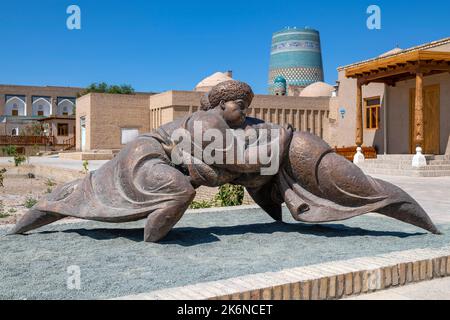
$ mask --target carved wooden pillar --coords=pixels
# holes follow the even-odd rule
[[[423,147],[424,137],[423,109],[423,73],[420,72],[416,74],[416,86],[415,99],[414,134],[414,141],[417,147]]]
[[[363,142],[363,112],[362,107],[363,109],[362,102],[362,82],[358,80],[357,83],[356,104],[356,135],[355,144],[358,146],[362,146]]]

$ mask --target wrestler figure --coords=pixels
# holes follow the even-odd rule
[[[238,178],[242,172],[258,174],[261,166],[257,164],[250,165],[246,162],[242,164],[224,163],[216,165],[196,164],[192,161],[181,165],[173,163],[171,157],[173,150],[177,145],[171,138],[174,131],[183,128],[194,135],[194,123],[201,123],[202,130],[217,129],[225,136],[228,129],[243,129],[253,126],[264,126],[263,121],[245,117],[253,97],[253,92],[247,84],[236,81],[229,82],[217,85],[210,93],[208,105],[206,109],[164,125],[153,132],[142,135],[126,145],[117,156],[97,170],[88,173],[86,177],[60,186],[30,209],[10,233],[21,234],[68,216],[106,222],[126,222],[147,219],[144,231],[144,241],[154,242],[163,238],[180,219],[194,198],[196,188],[202,185],[217,186],[232,182]],[[285,153],[293,131],[268,123],[266,127],[279,128],[283,133],[279,141],[281,152]],[[264,176],[260,184],[266,183],[268,179]],[[246,159],[249,155],[250,148],[246,153]],[[199,148],[207,147],[207,142]]]
[[[369,212],[376,212],[417,226],[434,233],[440,233],[420,205],[401,189],[389,183],[366,176],[357,166],[338,155],[320,138],[305,132],[292,132],[291,127],[283,127],[246,116],[253,97],[253,92],[247,84],[232,80],[217,85],[202,100],[202,110],[162,126],[153,132],[142,135],[128,144],[115,158],[84,178],[65,184],[40,201],[21,219],[10,233],[15,234],[24,233],[68,216],[107,222],[125,222],[146,219],[144,231],[144,241],[155,242],[163,238],[180,219],[195,196],[195,189],[202,185],[219,186],[228,183],[243,185],[255,201],[275,220],[282,221],[281,206],[285,202],[295,220],[314,223],[348,219]],[[280,169],[269,175],[261,175],[262,164],[258,162],[208,164],[195,156],[195,147],[202,151],[207,147],[207,143],[194,144],[191,151],[182,150],[184,163],[173,162],[174,153],[179,155],[180,141],[172,139],[175,130],[184,129],[194,137],[196,124],[201,123],[203,132],[212,129],[224,133],[228,130],[277,129],[279,133],[278,138],[267,142],[272,146],[276,146]],[[244,157],[247,161],[259,146],[246,146]],[[222,150],[224,158],[230,150],[236,151],[236,140]]]

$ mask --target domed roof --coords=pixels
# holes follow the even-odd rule
[[[282,76],[278,76],[274,79],[274,83],[281,83],[285,84],[287,83],[286,79]]]
[[[203,79],[203,80],[198,83],[194,90],[197,91],[202,91],[206,92],[210,91],[211,88],[218,84],[226,81],[233,80],[231,76],[230,77],[230,72],[224,72],[226,73],[219,72],[217,72],[213,74]]]
[[[393,49],[380,55],[379,57],[384,57],[389,56],[395,54],[396,54],[403,51],[404,50],[398,47],[397,47]]]
[[[304,97],[331,97],[334,90],[334,87],[326,83],[322,82],[315,82],[302,90],[299,96]]]

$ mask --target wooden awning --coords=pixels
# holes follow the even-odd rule
[[[357,78],[363,84],[367,84],[373,82],[385,83],[389,85],[394,85],[399,81],[414,79],[417,73],[421,73],[425,76],[447,72],[450,72],[450,52],[446,52],[419,50],[405,53],[389,57],[381,58],[350,67],[345,70],[347,78]]]

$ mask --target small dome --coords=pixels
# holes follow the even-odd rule
[[[379,57],[384,57],[399,53],[403,51],[401,48],[397,47],[393,49],[380,55]]]
[[[302,97],[331,97],[334,90],[334,87],[326,83],[322,82],[317,82],[308,86],[302,90],[299,96]]]
[[[207,92],[211,90],[214,86],[218,84],[226,81],[233,80],[231,76],[230,77],[230,72],[226,72],[224,73],[220,72],[216,72],[210,76],[203,79],[203,80],[198,83],[194,90],[196,91]]]
[[[287,82],[285,78],[281,76],[277,76],[274,80],[274,83],[281,83],[286,85]]]

